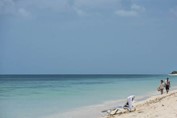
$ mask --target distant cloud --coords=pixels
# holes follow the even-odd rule
[[[177,6],[175,7],[170,9],[170,13],[174,16],[177,17]]]
[[[14,15],[18,16],[20,15],[24,17],[27,17],[31,15],[33,11],[34,13],[35,11],[36,10],[42,10],[46,9],[52,11],[61,12],[65,12],[69,9],[67,0],[0,0],[0,15]]]
[[[132,4],[130,8],[130,10],[126,10],[122,9],[115,11],[115,14],[119,16],[126,16],[124,17],[131,16],[137,16],[141,13],[145,11],[145,8],[136,4]]]
[[[102,9],[114,7],[118,5],[119,4],[121,0],[74,0],[74,5],[77,7],[89,9]]]
[[[73,6],[75,9],[77,13],[79,13],[78,15],[80,15],[80,10],[81,12],[82,10],[81,14],[82,13],[89,15],[101,14],[112,13],[112,11],[116,10],[116,8],[120,6],[121,2],[121,0],[73,0],[74,2],[73,1]],[[79,10],[79,12],[77,11]]]
[[[19,7],[18,12],[21,16],[28,17],[32,16],[31,15],[31,13],[26,10],[22,8],[20,8]]]
[[[124,10],[119,10],[115,12],[116,15],[121,16],[137,16],[139,14],[137,12],[132,10],[128,11]]]
[[[0,0],[0,15],[7,15],[5,14],[10,15],[14,15],[26,17],[29,17],[31,13],[24,8],[23,9],[20,5],[19,7],[16,2],[14,1],[16,0]]]
[[[145,11],[145,8],[136,4],[132,4],[131,9],[137,11],[137,12],[141,12]]]
[[[112,11],[119,7],[121,0],[81,0],[0,0],[0,14],[5,14],[18,15],[27,16],[33,12],[45,10],[62,13],[71,12],[71,13],[74,12],[79,15],[94,14],[97,12],[102,13],[103,13],[106,11]]]
[[[38,0],[38,2],[35,2],[35,0],[31,0],[34,1],[35,4],[32,6],[36,6],[34,7],[41,9],[46,9],[51,10],[57,12],[66,12],[70,9],[69,6],[70,8],[68,0]]]
[[[78,15],[81,16],[88,16],[88,14],[82,10],[76,7],[73,7],[73,8]]]
[[[110,14],[114,13],[119,16],[136,16],[138,15],[145,10],[145,8],[131,2],[131,4],[132,4],[128,10],[124,9],[123,9],[126,4],[124,5],[122,4],[122,0],[0,0],[0,15],[5,14],[15,15],[19,16],[20,15],[24,17],[28,17],[33,15],[34,14],[39,11],[39,12],[45,10],[58,13],[75,13],[80,16],[84,16],[102,14]],[[126,5],[125,9],[127,7]]]
[[[15,4],[13,0],[0,0],[0,14],[12,14],[16,11],[15,7]]]

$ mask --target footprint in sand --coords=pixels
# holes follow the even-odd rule
[[[143,111],[138,111],[138,113],[143,113]]]

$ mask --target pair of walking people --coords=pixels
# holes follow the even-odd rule
[[[162,79],[160,85],[158,89],[161,93],[162,95],[165,87],[166,90],[166,94],[167,93],[169,92],[170,84],[169,78],[168,77],[165,81],[165,83]]]

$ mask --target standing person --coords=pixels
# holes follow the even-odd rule
[[[165,87],[164,82],[162,79],[159,87],[161,94],[162,96],[164,88]]]
[[[170,83],[169,78],[167,78],[165,83],[165,87],[167,94],[168,94],[170,86]]]

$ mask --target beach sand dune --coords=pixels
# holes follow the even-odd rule
[[[132,112],[125,112],[121,114],[117,114],[113,116],[107,116],[107,118],[177,118],[177,91],[175,90],[176,91],[172,91],[168,94],[160,95],[151,97],[144,101],[138,102],[135,104],[136,108],[136,111]]]

